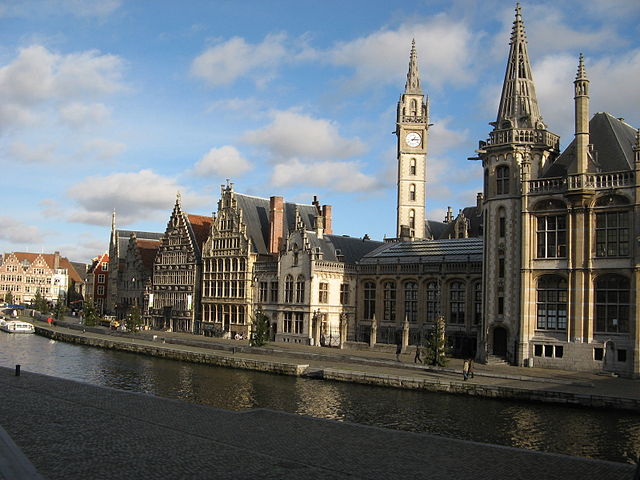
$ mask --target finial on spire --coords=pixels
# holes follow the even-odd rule
[[[526,43],[526,38],[523,21],[522,22],[521,8],[518,2],[515,9],[516,14],[513,24],[511,39],[511,44],[521,41]]]
[[[181,207],[181,194],[179,190],[178,189],[176,196],[176,205]]]
[[[412,39],[412,44],[410,56],[409,67],[407,75],[407,80],[405,86],[405,93],[418,94],[422,94],[420,83],[417,60],[417,54],[415,44],[415,39]]]
[[[584,65],[584,58],[582,53],[580,53],[579,58],[579,62],[578,71],[576,76],[576,80],[581,80],[586,79],[586,75]]]

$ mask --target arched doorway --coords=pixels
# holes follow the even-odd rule
[[[507,352],[507,330],[503,327],[495,327],[493,331],[493,355],[505,357]]]

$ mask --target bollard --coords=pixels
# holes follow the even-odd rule
[[[21,365],[20,364],[16,364],[15,369],[15,376],[20,376],[20,369]]]

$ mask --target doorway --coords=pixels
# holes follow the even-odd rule
[[[493,354],[498,356],[505,357],[507,352],[507,330],[503,327],[495,327],[493,331]]]

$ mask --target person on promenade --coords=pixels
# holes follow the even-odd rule
[[[469,360],[465,359],[463,365],[463,378],[465,382],[468,378],[469,372]]]
[[[474,378],[474,367],[473,360],[471,357],[469,360],[468,377],[473,378]]]
[[[402,352],[402,343],[398,343],[397,345],[396,352],[396,360],[399,361],[400,361],[400,355]]]
[[[417,345],[416,347],[416,351],[414,359],[414,363],[424,363],[422,357],[421,358],[422,352],[422,347],[421,345]]]

